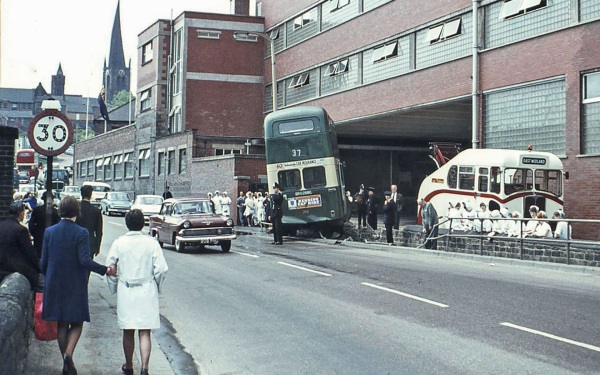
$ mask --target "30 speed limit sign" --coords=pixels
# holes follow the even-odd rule
[[[39,153],[46,156],[54,156],[59,155],[66,151],[71,144],[73,139],[73,130],[69,119],[64,114],[57,110],[53,109],[47,109],[36,115],[30,124],[28,131],[28,138],[33,149]]]

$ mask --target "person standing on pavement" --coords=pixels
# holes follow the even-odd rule
[[[29,233],[26,227],[20,224],[25,216],[25,209],[22,203],[12,203],[8,209],[8,218],[0,224],[0,281],[5,277],[16,271],[26,277],[30,284],[31,289],[35,289],[39,284],[39,259],[31,242]]]
[[[367,210],[367,222],[370,227],[375,230],[377,229],[377,214],[379,201],[377,196],[375,196],[375,187],[368,187]]]
[[[222,198],[220,193],[218,189],[214,192],[214,196],[212,199],[215,209],[215,213],[218,215],[222,215]]]
[[[362,222],[362,226],[366,228],[367,205],[367,201],[368,197],[363,184],[361,184],[359,188],[359,192],[354,195],[354,202],[356,203],[356,207],[358,216],[358,227],[361,228],[361,220]]]
[[[41,258],[44,233],[47,227],[46,224],[47,206],[48,204],[52,206],[52,213],[50,225],[55,225],[61,220],[57,210],[53,205],[53,195],[47,191],[42,194],[42,199],[44,204],[33,209],[28,225],[29,231],[33,238],[33,243],[38,259]]]
[[[280,187],[276,181],[273,185],[274,192],[271,196],[271,201],[272,207],[271,207],[269,219],[273,225],[273,229],[274,241],[270,244],[279,245],[283,245],[282,234],[282,221],[283,211],[282,213],[283,196],[279,189]]]
[[[437,250],[437,240],[436,238],[438,234],[438,216],[437,212],[431,203],[432,202],[426,202],[424,198],[420,198],[417,202],[421,208],[422,222],[423,227],[422,232],[426,235],[425,244],[425,249],[430,249]]]
[[[236,204],[238,212],[238,225],[242,226],[246,225],[244,213],[245,211],[245,198],[244,193],[245,192],[241,191],[239,192],[239,196],[237,199]]]
[[[403,206],[403,196],[397,190],[397,185],[393,184],[392,186],[391,184],[391,198],[394,202],[396,206],[396,211],[394,219],[394,229],[398,230],[399,228],[400,216]]]
[[[109,276],[109,284],[116,285],[116,289],[110,292],[117,292],[117,315],[119,327],[123,330],[123,349],[125,357],[125,362],[121,369],[124,374],[133,375],[133,355],[135,348],[135,331],[138,330],[140,346],[141,368],[141,375],[148,375],[148,369],[151,350],[151,330],[160,328],[159,301],[159,295],[163,281],[168,269],[161,247],[154,239],[142,233],[144,226],[144,217],[142,211],[134,209],[125,215],[125,222],[129,232],[113,242],[106,261],[107,265],[117,264],[118,268],[118,276]]]
[[[386,231],[386,239],[388,244],[393,244],[393,228],[395,224],[395,219],[397,210],[396,205],[394,201],[392,196],[392,192],[387,191],[384,193],[385,199],[383,210],[383,219]]]
[[[165,193],[164,191],[163,195],[162,195],[164,200],[169,199],[174,197],[170,191],[170,186],[166,186]]]
[[[92,196],[93,188],[91,185],[85,185],[80,188],[82,199],[80,206],[80,213],[75,222],[80,226],[87,229],[89,234],[90,250],[90,255],[92,259],[99,254],[100,250],[103,233],[103,220],[101,212],[99,208],[93,206],[90,201]]]
[[[90,256],[89,235],[87,230],[79,226],[74,222],[80,213],[79,203],[74,197],[68,196],[61,201],[59,208],[62,219],[59,223],[50,227],[45,230],[40,268],[45,277],[42,320],[57,322],[58,343],[60,352],[63,357],[63,374],[76,375],[77,371],[72,358],[78,341],[81,335],[84,321],[90,322],[88,298],[88,272],[92,271],[102,275],[114,275],[117,269],[113,266],[107,267],[93,261]]]
[[[231,199],[226,191],[225,190],[222,194],[222,198],[221,202],[222,206],[222,214],[225,216],[230,216],[230,206],[232,202]]]

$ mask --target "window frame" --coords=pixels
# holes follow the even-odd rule
[[[293,19],[293,31],[297,31],[297,30],[301,29],[312,22],[313,21],[311,16],[310,15],[311,11],[308,11],[297,17]]]
[[[394,40],[394,41],[386,43],[377,47],[373,49],[373,52],[371,58],[371,63],[375,64],[381,62],[386,61],[389,59],[394,58],[400,55],[399,48],[398,44],[399,40]]]
[[[197,34],[197,38],[201,39],[218,40],[219,40],[221,35],[221,31],[216,30],[200,29],[196,29]]]
[[[430,27],[426,35],[424,43],[430,45],[438,43],[462,35],[462,17],[458,17]],[[445,30],[450,30],[448,32]]]
[[[181,176],[182,175],[187,173],[187,148],[182,148],[178,150],[178,155],[179,159],[178,164],[178,172]]]
[[[549,5],[547,0],[505,0],[500,11],[499,18],[501,20],[509,20],[516,17],[533,12],[534,11],[545,8]]]
[[[594,72],[583,74],[582,79],[582,104],[586,104],[590,103],[599,102],[600,100],[600,71],[596,72]],[[592,76],[598,79],[598,85],[599,87],[597,96],[589,97],[586,94],[588,86],[587,78]]]
[[[151,109],[152,107],[151,103],[152,99],[152,88],[148,88],[150,89],[143,90],[140,94],[140,112],[143,112]]]
[[[297,88],[302,87],[310,83],[310,74],[311,73],[307,72],[306,73],[302,73],[298,75],[293,77],[289,84],[288,88]]]
[[[152,61],[153,59],[153,41],[151,40],[142,46],[142,66]]]

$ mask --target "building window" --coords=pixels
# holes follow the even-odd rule
[[[113,168],[114,178],[115,180],[124,178],[123,177],[123,155],[118,155],[114,157],[113,163],[114,167]]]
[[[186,174],[187,170],[187,154],[186,149],[180,149],[179,152],[179,174]]]
[[[304,73],[292,78],[291,82],[290,80],[289,88],[296,88],[301,87],[309,83],[310,74],[307,72],[308,73]]]
[[[258,36],[250,33],[234,33],[234,39],[239,40],[237,41],[252,42],[258,42]]]
[[[151,89],[147,89],[147,90],[142,91],[140,99],[140,111],[144,111],[150,109],[151,107]]]
[[[243,150],[239,149],[228,149],[218,148],[216,149],[215,150],[215,155],[217,156],[233,154],[241,154]]]
[[[294,19],[294,21],[293,30],[297,30],[300,29],[310,23],[312,20],[310,12],[307,12],[302,15]]]
[[[448,39],[448,38],[462,34],[461,33],[461,17],[430,28],[427,34],[425,42],[427,44],[431,44]]]
[[[171,68],[172,82],[172,95],[178,95],[181,91],[181,85],[180,78],[181,80],[182,58],[182,34],[181,29],[175,33],[174,38],[174,48],[173,46],[174,63]]]
[[[349,0],[329,0],[329,6],[330,12],[333,12],[345,6],[350,4],[351,1]]]
[[[149,176],[149,165],[150,149],[139,150],[138,162],[139,160],[139,176]]]
[[[153,46],[152,41],[151,41],[142,46],[142,65],[143,65],[153,60]]]
[[[394,42],[375,48],[372,55],[372,63],[383,61],[393,57],[398,56],[398,42],[394,40]]]
[[[106,157],[104,160],[103,164],[104,174],[104,180],[110,180],[112,176],[112,170],[111,157]]]
[[[600,72],[595,73],[587,74],[583,76],[583,103],[588,103],[600,101]]]
[[[133,164],[134,160],[133,156],[133,152],[130,152],[125,154],[123,159],[123,163],[125,178],[133,178],[134,174],[133,169]]]
[[[273,40],[275,40],[279,38],[280,34],[280,28],[278,28],[271,30],[269,33],[269,38]]]
[[[165,153],[163,152],[159,152],[157,156],[158,159],[157,164],[157,174],[158,176],[162,176],[164,175],[165,167]]]
[[[205,30],[197,29],[197,37],[203,39],[220,39],[220,36],[221,32],[219,31],[209,30]]]
[[[503,5],[500,14],[500,19],[506,19],[510,18],[529,12],[542,8],[547,6],[547,0],[506,0]]]
[[[349,65],[349,59],[345,59],[331,64],[330,63],[326,70],[325,75],[333,76],[336,75],[342,74],[348,71]]]
[[[103,176],[103,159],[97,159],[96,162],[95,176],[95,180],[97,180],[101,181]]]
[[[87,176],[87,164],[89,164],[85,161],[83,162],[81,162],[81,170],[80,177],[84,177]]]
[[[94,177],[94,160],[90,160],[88,161],[87,162],[87,174],[85,175],[89,176]]]
[[[170,175],[175,174],[175,151],[173,150],[169,150],[167,156],[167,174]]]
[[[256,9],[255,13],[257,17],[262,17],[262,2],[257,2],[256,5]]]

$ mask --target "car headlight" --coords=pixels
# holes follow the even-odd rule
[[[186,230],[187,229],[191,226],[191,223],[190,222],[186,220],[183,224],[183,226]]]
[[[232,219],[228,219],[226,223],[228,227],[229,226],[233,226],[233,221]]]

